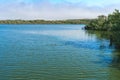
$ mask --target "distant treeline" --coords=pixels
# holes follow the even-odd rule
[[[107,16],[102,15],[98,16],[98,18],[90,21],[90,22],[85,28],[85,29],[90,30],[100,30],[109,31],[113,31],[120,30],[120,14],[119,10],[114,9],[116,10],[111,14],[110,14]]]
[[[92,20],[90,19],[76,19],[72,20],[0,20],[0,24],[87,24]]]

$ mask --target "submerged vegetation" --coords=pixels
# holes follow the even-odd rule
[[[105,39],[109,41],[109,45],[110,47],[114,47],[115,49],[120,50],[120,37],[119,39],[120,32],[118,31],[102,31],[90,30],[86,30],[86,33],[93,35],[96,35],[98,39],[103,40]]]

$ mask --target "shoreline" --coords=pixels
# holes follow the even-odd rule
[[[93,19],[75,19],[73,20],[0,20],[0,24],[87,24]]]

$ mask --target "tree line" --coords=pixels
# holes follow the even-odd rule
[[[90,21],[85,27],[87,33],[88,32],[90,34],[94,34],[100,39],[106,39],[110,41],[110,46],[114,46],[116,49],[120,50],[120,37],[119,39],[120,33],[120,14],[119,10],[115,9],[115,11],[111,14],[110,14],[107,16],[101,15],[97,17],[99,18]]]
[[[92,20],[88,19],[72,19],[74,20],[70,19],[72,20],[0,20],[0,24],[87,24]]]
[[[115,9],[115,11],[111,14],[107,15],[109,16],[102,15],[98,16],[98,18],[90,21],[88,25],[86,25],[85,29],[90,30],[98,30],[111,31],[120,30],[120,14],[119,10]]]

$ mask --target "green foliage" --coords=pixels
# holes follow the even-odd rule
[[[113,30],[120,30],[120,14],[119,10],[114,9],[116,10],[111,14],[107,15],[109,16],[103,16],[105,15],[98,16],[98,18],[96,20],[92,21],[87,25],[85,29],[98,30],[112,31]]]
[[[89,19],[76,19],[74,20],[58,20],[54,21],[56,20],[52,21],[54,20],[49,21],[41,20],[0,20],[0,24],[88,24],[88,22],[92,21]]]
[[[107,39],[111,41],[109,42],[115,45],[113,46],[117,49],[120,49],[120,40],[119,35],[120,37],[120,31],[119,33],[120,29],[120,14],[119,10],[115,10],[113,13],[108,15],[107,17],[103,15],[97,17],[99,18],[96,19],[91,21],[85,28],[89,33],[94,34],[95,33],[99,39]]]

